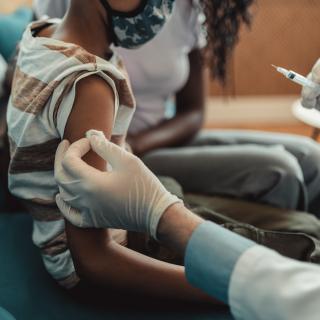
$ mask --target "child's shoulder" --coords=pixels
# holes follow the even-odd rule
[[[47,33],[43,30],[61,22],[58,18],[33,22],[27,28],[20,44],[20,52],[18,60],[18,65],[30,70],[41,80],[42,76],[58,77],[54,80],[59,80],[75,72],[86,71],[107,71],[121,78],[121,69],[122,65],[119,58],[104,59],[99,57],[77,44],[56,39],[49,36],[41,36]]]

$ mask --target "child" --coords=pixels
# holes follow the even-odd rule
[[[92,128],[103,131],[106,136],[119,145],[123,145],[128,127],[135,107],[135,103],[123,65],[110,48],[112,42],[127,48],[134,48],[150,40],[161,28],[172,9],[174,0],[153,1],[113,0],[72,0],[70,8],[62,22],[52,21],[40,21],[28,27],[23,37],[13,83],[7,118],[11,152],[11,161],[9,171],[9,187],[12,193],[23,200],[34,219],[33,241],[41,250],[44,264],[48,271],[59,284],[69,289],[79,287],[81,283],[98,284],[104,287],[149,294],[155,296],[188,300],[207,300],[206,296],[190,286],[185,279],[183,267],[159,261],[133,251],[126,247],[127,235],[125,231],[118,232],[103,229],[81,230],[65,222],[54,201],[55,195],[58,191],[53,172],[53,165],[56,148],[63,138],[73,142],[84,136],[85,132]],[[86,156],[86,162],[101,170],[106,169],[106,163],[93,152]]]

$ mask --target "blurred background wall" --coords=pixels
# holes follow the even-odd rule
[[[319,38],[320,22],[320,0],[258,0],[253,11],[253,23],[250,30],[243,28],[241,35],[239,44],[231,61],[231,66],[229,74],[229,83],[226,90],[222,90],[216,83],[212,85],[211,92],[216,94],[231,93],[238,95],[257,95],[298,94],[302,88],[284,79],[276,73],[271,64],[279,65],[296,71],[302,74],[307,74],[314,63],[320,56],[320,42]]]
[[[13,11],[19,7],[25,5],[30,6],[32,2],[32,0],[1,0],[0,3],[0,12],[3,13],[8,13]]]
[[[223,88],[213,80],[210,85],[205,124],[209,128],[226,127],[259,129],[277,131],[286,131],[306,134],[310,134],[310,128],[302,124],[293,117],[291,110],[292,104],[299,96],[301,87],[286,80],[272,68],[271,64],[279,65],[296,71],[302,74],[307,74],[315,62],[320,56],[320,44],[318,30],[320,30],[320,0],[257,0],[253,10],[253,22],[250,29],[242,28],[239,43],[231,59],[227,85]],[[0,0],[0,12],[10,12],[22,5],[31,5],[32,0]]]
[[[251,29],[243,28],[241,34],[239,43],[231,60],[227,87],[223,88],[214,81],[211,86],[211,94],[218,95],[232,94],[239,95],[252,95],[299,94],[300,87],[286,81],[271,68],[271,63],[293,69],[303,74],[307,73],[315,61],[320,55],[320,43],[319,39],[320,21],[320,0],[257,0],[256,4],[253,9],[253,21]],[[22,5],[31,5],[32,0],[0,0],[0,12],[10,12]]]

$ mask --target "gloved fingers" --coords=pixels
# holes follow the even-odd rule
[[[89,178],[94,174],[95,174],[99,171],[86,163],[82,160],[83,156],[90,151],[91,148],[89,140],[85,138],[83,138],[70,145],[68,149],[64,154],[61,164],[62,170],[64,170],[67,174],[75,179],[79,180]]]
[[[65,202],[62,199],[59,193],[56,196],[56,203],[58,207],[62,214],[65,218],[67,220],[72,224],[78,227],[81,227],[83,224],[83,219],[81,213],[77,210],[73,208]]]
[[[65,170],[64,166],[68,167],[68,164],[76,170],[77,168],[77,158],[80,158],[87,153],[90,149],[90,142],[86,139],[82,139],[71,145],[68,140],[63,140],[59,145],[56,152],[55,161],[55,176],[56,180],[60,180],[63,176],[65,179]],[[77,171],[77,176],[79,173]]]
[[[81,198],[79,194],[75,193],[75,189],[72,184],[69,185],[71,186],[67,188],[59,186],[59,195],[62,200],[67,204],[77,209],[80,209],[81,202]]]
[[[128,153],[122,148],[106,139],[103,133],[99,131],[93,130],[87,131],[87,136],[90,142],[92,148],[94,152],[95,152],[112,166],[113,169],[121,168],[126,160],[128,155],[131,153]]]
[[[69,156],[82,159],[81,158],[90,151],[91,147],[89,142],[87,138],[83,138],[79,140],[70,145],[69,146],[65,153],[65,157]]]
[[[80,180],[74,180],[63,177],[57,179],[59,194],[60,198],[66,203],[72,207],[77,208],[81,208],[82,198],[79,194],[83,194],[84,189],[83,186],[86,183]]]

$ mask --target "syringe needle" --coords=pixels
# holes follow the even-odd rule
[[[276,69],[278,69],[278,67],[272,64],[270,65]]]

